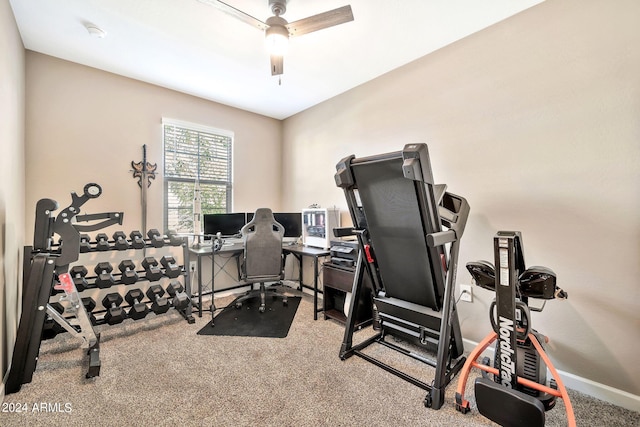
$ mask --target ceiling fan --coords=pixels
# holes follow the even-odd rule
[[[350,5],[345,6],[295,21],[290,23],[281,16],[286,12],[287,0],[268,0],[269,7],[274,15],[270,17],[264,22],[220,0],[198,0],[204,3],[214,6],[240,20],[265,32],[268,47],[270,51],[271,71],[272,76],[283,74],[283,57],[289,38],[302,35],[351,21],[354,19]]]

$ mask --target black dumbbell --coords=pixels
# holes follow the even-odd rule
[[[172,304],[178,310],[186,308],[189,304],[189,298],[180,282],[173,279],[168,286],[167,291],[172,298],[173,299]]]
[[[131,244],[132,248],[136,249],[140,249],[144,248],[146,244],[145,243],[142,233],[136,230],[131,232],[129,236],[131,240]]]
[[[176,264],[174,257],[170,256],[162,256],[160,263],[164,266],[165,270],[165,276],[171,278],[175,278],[179,276],[182,272],[182,268]]]
[[[129,250],[129,244],[126,238],[126,234],[124,232],[120,231],[116,231],[112,236],[114,241],[114,247],[119,251]]]
[[[90,236],[86,234],[81,234],[80,237],[80,253],[86,253],[91,251],[90,238]]]
[[[59,302],[55,302],[48,304],[50,305],[59,313],[62,315],[63,313],[64,315],[65,307]]]
[[[96,320],[95,315],[91,312],[95,309],[96,305],[95,301],[90,297],[82,297],[81,300],[92,324],[92,325],[96,325]]]
[[[88,288],[88,283],[85,277],[88,273],[88,271],[84,265],[74,265],[70,270],[70,274],[72,275],[75,286],[78,292],[81,292]]]
[[[139,289],[131,289],[125,296],[125,300],[130,304],[130,308],[128,312],[128,317],[135,320],[139,320],[147,316],[149,309],[145,303],[141,301],[145,298],[143,292]]]
[[[91,312],[95,309],[96,305],[95,301],[90,297],[82,297],[81,300],[84,307],[87,312]]]
[[[160,248],[164,246],[164,238],[157,229],[150,229],[147,234],[149,238],[152,245],[153,246],[157,248]]]
[[[156,281],[160,280],[162,276],[162,272],[159,266],[157,260],[153,257],[145,257],[142,262],[142,266],[145,270],[145,276],[148,281]]]
[[[47,314],[44,325],[41,338],[44,340],[53,338],[59,333],[66,332],[66,329],[59,324],[52,318]],[[62,315],[64,312],[64,307],[59,302],[55,302],[50,304],[56,311]]]
[[[107,234],[103,233],[99,233],[96,237],[96,249],[99,251],[107,251],[110,249],[109,242]]]
[[[173,246],[180,246],[182,245],[184,241],[183,237],[178,236],[178,235],[175,230],[168,230],[167,232],[167,236],[169,240],[170,245]]]
[[[104,319],[108,324],[113,325],[120,323],[126,318],[126,313],[124,309],[120,305],[123,301],[122,296],[117,293],[109,293],[103,298],[102,303],[107,311],[105,315]]]
[[[94,271],[98,275],[95,281],[96,286],[102,289],[111,287],[115,285],[116,281],[114,277],[111,273],[113,270],[113,268],[109,262],[100,262],[95,266]]]
[[[147,297],[152,301],[151,310],[158,315],[165,313],[169,310],[170,306],[169,301],[162,296],[166,293],[165,292],[161,285],[156,284],[149,287],[146,292]]]
[[[120,262],[118,267],[122,274],[121,277],[121,282],[128,285],[135,283],[139,279],[135,264],[132,260],[128,259]]]

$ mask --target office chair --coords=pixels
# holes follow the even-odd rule
[[[281,298],[284,305],[287,305],[287,296],[272,289],[266,289],[265,282],[272,281],[281,281],[284,277],[284,259],[282,251],[282,243],[284,232],[284,227],[276,221],[270,208],[258,208],[255,213],[253,219],[241,229],[244,246],[244,254],[241,272],[241,278],[244,283],[250,284],[259,283],[261,287],[257,290],[251,290],[237,300],[235,304],[236,308],[241,308],[244,301],[260,296],[260,303],[259,312],[265,312],[265,303],[267,292],[274,298]]]

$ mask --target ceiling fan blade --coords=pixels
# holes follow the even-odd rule
[[[268,26],[267,24],[252,16],[230,5],[219,0],[198,0],[201,2],[213,6],[226,13],[244,22],[261,30],[265,30]]]
[[[349,22],[354,20],[352,10],[350,4],[336,9],[315,15],[290,23],[286,26],[289,32],[290,36],[298,36],[344,23]]]
[[[279,55],[272,55],[270,56],[271,66],[271,72],[272,76],[278,75],[282,75],[283,73],[283,56]]]

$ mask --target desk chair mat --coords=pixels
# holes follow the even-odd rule
[[[214,327],[210,322],[196,334],[201,335],[236,336],[283,338],[287,336],[302,297],[288,296],[288,305],[284,306],[281,300],[274,300],[268,295],[266,306],[266,310],[263,314],[258,311],[260,304],[260,298],[255,298],[244,302],[242,308],[235,309],[235,299],[214,318]]]

